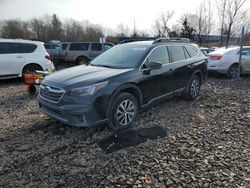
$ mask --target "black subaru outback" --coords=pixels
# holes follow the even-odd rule
[[[145,41],[135,42],[118,45],[112,48],[96,58],[87,66],[83,65],[56,72],[45,78],[41,85],[38,99],[40,111],[66,124],[79,127],[88,127],[108,123],[112,129],[117,130],[126,129],[134,123],[140,110],[148,106],[157,101],[179,95],[183,95],[188,99],[193,100],[199,95],[200,87],[206,80],[207,76],[207,60],[200,50],[187,39],[173,39],[161,38],[154,41]]]

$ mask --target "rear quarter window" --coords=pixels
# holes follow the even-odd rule
[[[187,51],[190,56],[190,57],[194,57],[194,56],[198,55],[198,51],[192,47],[187,46],[185,47]]]
[[[73,51],[87,51],[89,46],[89,43],[72,43],[70,46],[70,50]]]
[[[38,45],[33,44],[23,43],[19,43],[18,45],[22,53],[32,53],[36,50],[37,46]]]

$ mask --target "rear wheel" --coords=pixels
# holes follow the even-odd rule
[[[200,90],[201,82],[200,78],[198,76],[194,75],[191,79],[184,94],[184,97],[189,100],[193,100],[197,98],[199,94]]]
[[[84,57],[78,57],[77,60],[77,64],[80,65],[88,65],[89,61],[88,58]]]
[[[230,78],[237,78],[239,75],[240,74],[239,67],[237,64],[233,64],[235,65],[232,65],[229,69],[227,73],[227,77]]]
[[[109,124],[110,128],[111,128],[116,131],[124,130],[128,128],[133,124],[136,119],[137,118],[139,109],[137,100],[132,94],[128,93],[121,93],[114,101],[112,105],[112,107],[110,115],[110,122]]]

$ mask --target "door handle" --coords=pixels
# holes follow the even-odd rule
[[[23,58],[23,56],[19,55],[21,56],[17,56],[17,58]]]
[[[169,74],[173,74],[174,73],[174,69],[170,69],[169,72]]]

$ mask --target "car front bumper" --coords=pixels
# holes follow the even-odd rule
[[[66,105],[58,106],[51,104],[44,100],[39,97],[38,99],[39,103],[39,110],[48,116],[57,120],[65,124],[70,125],[76,127],[89,127],[96,126],[102,124],[108,123],[108,119],[103,119],[101,118],[93,107],[89,105],[74,104],[70,105]]]

